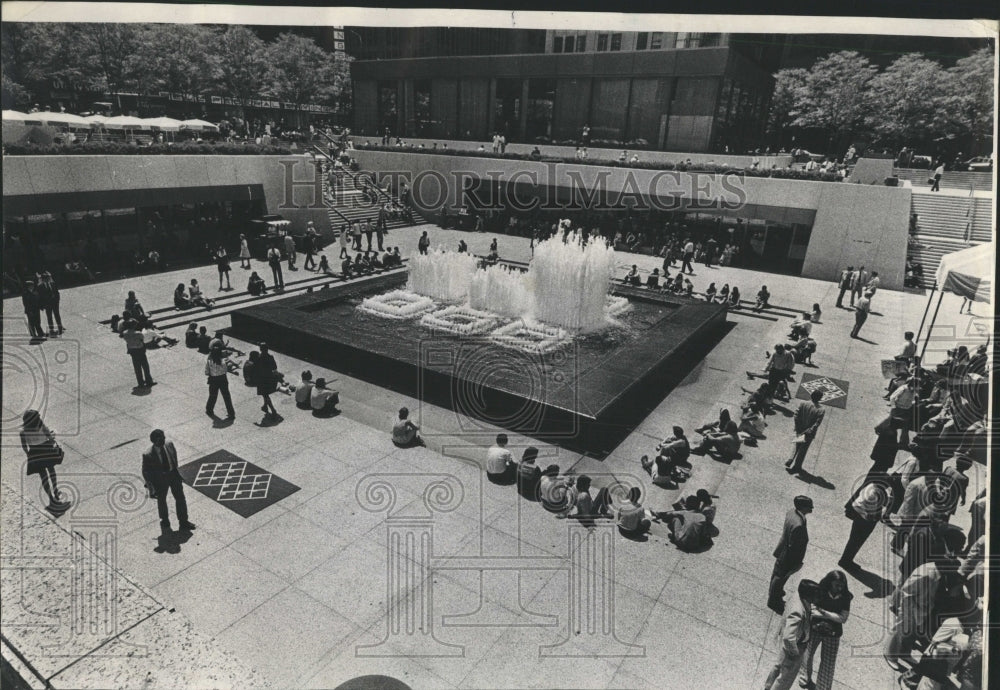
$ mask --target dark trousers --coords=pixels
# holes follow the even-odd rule
[[[173,494],[178,522],[183,523],[188,522],[188,516],[186,500],[184,494],[183,481],[179,473],[175,471],[168,474],[168,484],[156,487],[156,497],[159,516],[161,523],[169,523],[169,515],[167,503],[167,488]]]
[[[354,250],[358,251],[362,251],[362,239],[360,234],[353,236],[354,246]]]
[[[33,337],[44,337],[45,333],[41,324],[41,314],[39,309],[33,309],[33,310],[25,312],[28,322],[29,334]]]
[[[272,272],[275,288],[283,287],[283,275],[281,266],[279,261],[271,264],[270,265]]]
[[[229,388],[227,375],[208,376],[209,395],[206,407],[206,411],[213,415],[219,393],[221,393],[224,402],[229,416],[234,417],[235,413]]]
[[[316,265],[314,257],[314,253],[311,251],[306,251],[306,257],[304,263],[304,268],[306,269],[315,268]]]
[[[58,303],[51,306],[45,307],[45,310],[48,324],[50,331],[54,330],[54,326],[58,326],[58,330],[62,331],[63,327]]]
[[[854,327],[851,333],[851,337],[857,337],[859,333],[861,328],[865,322],[868,316],[868,312],[864,311],[856,311],[855,314],[856,322]]]
[[[377,245],[379,251],[384,251],[383,242],[384,244],[384,231],[379,231],[376,233]]]
[[[940,186],[941,176],[935,175],[933,184],[931,187],[930,191],[939,191]]]
[[[856,298],[860,298],[861,294],[861,285],[851,289],[850,296],[850,304],[853,308]]]
[[[784,609],[784,587],[789,577],[801,567],[801,565],[797,565],[793,567],[787,565],[776,559],[771,576],[768,595],[768,607],[772,609],[783,613]]]
[[[129,350],[128,353],[131,357],[134,370],[138,385],[141,386],[151,384],[153,380],[151,376],[149,365],[145,349],[140,350]]]
[[[691,263],[693,258],[693,254],[689,253],[685,253],[683,257],[682,264],[680,270],[681,273],[684,273],[686,268],[688,273],[694,274],[693,267]]]
[[[373,231],[365,231],[365,235],[367,243],[367,251],[372,251],[372,241]]]
[[[878,521],[871,521],[856,517],[852,521],[852,525],[849,537],[844,549],[840,560],[844,562],[851,563],[876,527]]]
[[[836,303],[836,307],[842,307],[843,298],[849,289],[848,287],[841,287],[838,296]]]
[[[793,450],[792,455],[786,463],[786,467],[795,472],[800,470],[804,461],[805,457],[813,439],[812,436],[806,435],[804,443],[793,443]]]

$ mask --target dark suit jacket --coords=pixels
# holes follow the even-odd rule
[[[802,565],[805,555],[808,542],[808,535],[805,517],[792,508],[786,515],[782,535],[773,555],[784,568],[790,570],[796,569]]]
[[[142,474],[145,482],[159,492],[168,489],[171,477],[177,470],[170,470],[170,466],[163,463],[160,455],[152,444],[142,456]],[[179,467],[177,460],[177,453],[173,443],[169,440],[165,442],[164,448],[169,458]]]

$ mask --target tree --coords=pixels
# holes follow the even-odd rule
[[[129,24],[89,24],[77,26],[86,27],[92,46],[92,52],[98,74],[102,77],[108,93],[113,95],[128,89],[137,88],[139,69],[137,54],[140,46],[141,26]]]
[[[92,45],[86,25],[57,23],[5,23],[2,30],[3,98],[5,108],[28,103],[37,94],[52,86],[52,82],[61,81],[64,87],[81,86],[92,88],[99,87],[103,84],[100,75],[96,72]]]
[[[971,146],[978,152],[983,150],[983,145],[993,133],[995,83],[993,68],[993,55],[990,48],[983,48],[969,57],[958,60],[954,67],[950,68],[947,73],[940,102],[941,109],[948,117],[950,129],[958,135],[964,135],[970,139]]]
[[[197,25],[171,24],[155,24],[145,27],[137,57],[139,73],[142,90],[149,93],[159,91],[199,94],[206,90],[211,80],[210,44],[214,34],[206,27]]]
[[[862,131],[869,111],[868,87],[878,70],[865,58],[855,51],[842,51],[818,60],[808,72],[799,106],[799,113],[792,124],[799,127],[816,127],[827,132],[830,151],[835,151],[847,144],[847,137]]]
[[[225,94],[237,100],[242,109],[250,99],[258,97],[264,90],[268,69],[265,43],[247,28],[240,26],[230,26],[215,34],[213,44],[213,54],[211,60],[214,81]]]
[[[922,54],[911,53],[900,57],[870,81],[870,112],[867,118],[879,144],[894,151],[902,145],[919,146],[933,140],[935,133],[941,132],[947,121],[941,108],[942,88],[947,75],[940,64],[926,58]]]
[[[323,50],[313,40],[287,32],[282,34],[266,49],[269,66],[269,80],[272,92],[279,98],[297,105],[308,104],[333,104],[343,91],[347,78],[346,62]]]
[[[789,130],[801,114],[800,107],[805,97],[808,74],[807,69],[782,69],[774,75],[775,83],[767,124],[767,132],[773,144],[777,147],[783,146]]]

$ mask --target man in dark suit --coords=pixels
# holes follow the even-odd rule
[[[161,527],[166,532],[171,531],[167,503],[167,495],[168,489],[174,496],[179,527],[183,531],[195,530],[195,525],[188,521],[187,507],[183,487],[183,481],[178,469],[177,453],[173,443],[166,440],[164,432],[158,428],[150,433],[151,447],[142,455],[142,473],[145,482],[157,501]]]
[[[808,542],[808,534],[805,516],[813,511],[813,500],[807,496],[799,495],[793,499],[794,508],[786,514],[781,538],[773,554],[775,562],[771,577],[767,606],[780,615],[784,613],[784,586],[789,576],[798,570],[803,564]]]

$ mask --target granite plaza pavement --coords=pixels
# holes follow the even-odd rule
[[[679,553],[658,523],[645,543],[604,532],[554,517],[508,488],[483,482],[484,452],[497,430],[388,390],[275,353],[280,369],[294,382],[305,367],[334,381],[343,414],[316,420],[284,395],[273,396],[283,420],[264,426],[256,392],[231,379],[237,418],[228,426],[205,416],[204,357],[180,345],[148,355],[157,387],[138,395],[124,344],[100,321],[121,310],[127,290],[135,290],[146,310],[169,305],[173,286],[196,276],[210,298],[218,281],[213,266],[62,290],[63,338],[29,346],[19,298],[4,302],[2,512],[3,643],[17,649],[22,676],[47,678],[54,688],[140,687],[331,688],[358,676],[381,673],[415,688],[759,688],[776,657],[781,618],[764,607],[773,550],[792,497],[805,492],[815,500],[806,565],[797,576],[818,578],[835,566],[850,528],[842,509],[854,483],[868,469],[874,424],[886,413],[879,361],[899,351],[904,330],[916,330],[928,299],[916,293],[879,290],[859,341],[848,338],[854,314],[835,308],[835,283],[696,264],[695,288],[736,284],[748,300],[764,282],[777,305],[807,309],[816,301],[823,309],[814,368],[798,366],[793,396],[804,371],[850,382],[845,409],[830,407],[800,476],[790,477],[783,468],[794,435],[785,412],[768,417],[767,439],[729,464],[693,455],[694,475],[675,492],[643,484],[646,507],[665,510],[682,494],[703,487],[719,498],[715,546],[700,554]],[[592,475],[598,487],[623,476],[645,480],[638,461],[678,423],[688,431],[717,416],[720,407],[737,410],[748,369],[761,370],[765,351],[786,339],[790,319],[764,320],[735,312],[732,329],[606,459],[598,460],[542,444],[540,462]],[[140,456],[152,428],[162,427],[179,451],[181,465],[223,449],[300,488],[246,518],[188,485],[185,493],[196,529],[189,538],[161,539],[155,505],[141,493]],[[880,656],[888,616],[885,584],[898,578],[880,528],[856,558],[868,574],[849,578],[855,601],[840,649],[835,688],[859,690],[895,689],[895,676]],[[16,430],[25,407],[39,408],[67,451],[59,482],[76,500],[71,510],[55,520],[45,511],[37,478],[26,478]],[[977,316],[958,315],[960,299],[949,294],[943,301],[927,362],[939,361],[956,340],[978,345],[993,328],[987,305],[975,305]],[[399,450],[388,440],[391,421],[402,404],[414,410],[429,447]],[[492,236],[429,228],[433,245],[454,248],[463,237],[474,252],[485,253]],[[515,261],[529,259],[528,240],[499,235],[500,254]],[[392,232],[387,241],[410,253],[423,226]],[[660,263],[655,257],[622,255],[620,276],[634,262],[647,271]],[[432,530],[431,541],[407,545],[404,530]],[[984,467],[971,471],[970,497],[985,485]],[[233,264],[233,286],[244,290],[246,273]],[[535,441],[511,434],[515,455]],[[212,328],[229,326],[228,316],[202,322]],[[954,521],[967,529],[969,514],[961,508]],[[601,601],[593,610],[568,604]]]

